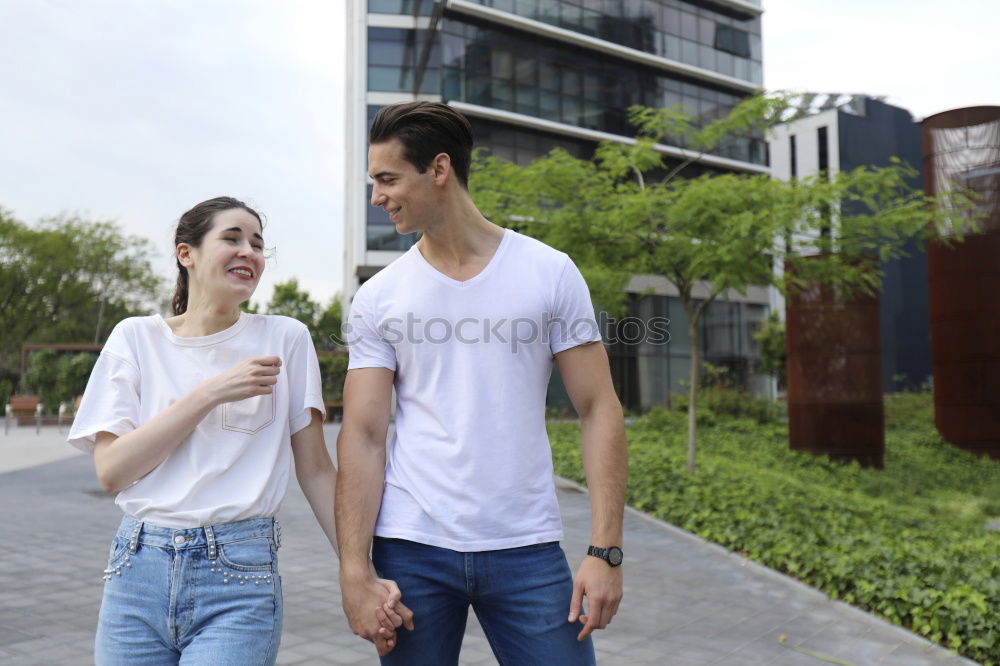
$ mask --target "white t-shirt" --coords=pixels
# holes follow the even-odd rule
[[[550,448],[545,427],[545,399],[555,353],[578,345],[601,340],[586,283],[568,255],[507,229],[493,257],[481,273],[461,283],[432,268],[415,246],[361,286],[353,301],[346,331],[350,348],[349,368],[384,367],[394,371],[397,400],[395,433],[386,470],[386,482],[375,534],[467,552],[519,547],[563,538],[554,485]]]
[[[284,496],[291,466],[290,437],[311,422],[311,408],[324,412],[318,361],[307,326],[289,317],[241,313],[235,325],[206,337],[177,337],[160,315],[124,319],[112,331],[95,366],[68,438],[72,445],[92,453],[97,432],[106,431],[122,436],[138,428],[202,382],[249,358],[276,354],[283,361],[273,393],[217,406],[163,462],[138,481],[119,492],[115,501],[125,513],[139,520],[174,528],[187,528],[275,515]]]

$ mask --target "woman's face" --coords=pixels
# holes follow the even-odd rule
[[[215,215],[212,228],[204,237],[199,247],[190,247],[183,244],[178,246],[178,256],[187,267],[193,288],[196,283],[206,294],[211,301],[228,305],[232,303],[238,304],[249,299],[256,288],[265,265],[264,248],[261,225],[256,217],[243,209],[237,208],[220,212]]]

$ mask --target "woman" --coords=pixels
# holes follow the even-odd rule
[[[71,444],[93,453],[98,478],[125,514],[110,550],[95,649],[96,664],[166,664],[171,663],[274,664],[282,627],[282,597],[277,566],[280,531],[273,518],[283,498],[294,455],[297,478],[325,534],[335,549],[334,498],[336,471],[325,446],[322,428],[324,408],[318,362],[307,327],[290,317],[241,313],[239,305],[252,296],[265,266],[261,217],[237,199],[221,197],[200,203],[180,217],[175,236],[178,273],[172,317],[150,316],[125,319],[114,328],[94,369],[69,436]],[[398,589],[387,589],[387,604],[398,597]]]

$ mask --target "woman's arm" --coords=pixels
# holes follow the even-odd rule
[[[140,479],[163,462],[212,410],[220,404],[272,393],[282,361],[276,355],[246,360],[217,376],[204,381],[160,413],[131,432],[121,436],[108,432],[97,433],[94,451],[94,460],[98,478],[103,488],[111,493]]]
[[[313,407],[311,423],[291,436],[291,442],[296,474],[299,484],[315,516],[335,551],[339,554],[336,532],[334,507],[337,471],[327,449],[322,428],[322,419],[319,412]]]

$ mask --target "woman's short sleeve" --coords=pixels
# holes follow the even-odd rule
[[[309,425],[312,419],[311,409],[316,409],[325,419],[325,406],[322,394],[322,383],[318,360],[312,340],[306,327],[302,325],[302,329],[288,357],[284,362],[288,366],[281,371],[288,371],[289,385],[289,433],[293,435],[300,430]]]
[[[121,436],[135,430],[139,425],[140,403],[140,374],[134,363],[108,348],[112,344],[111,340],[102,352],[91,374],[79,409],[76,414],[68,439],[69,443],[85,452],[92,453],[95,445],[97,433],[105,431]]]

